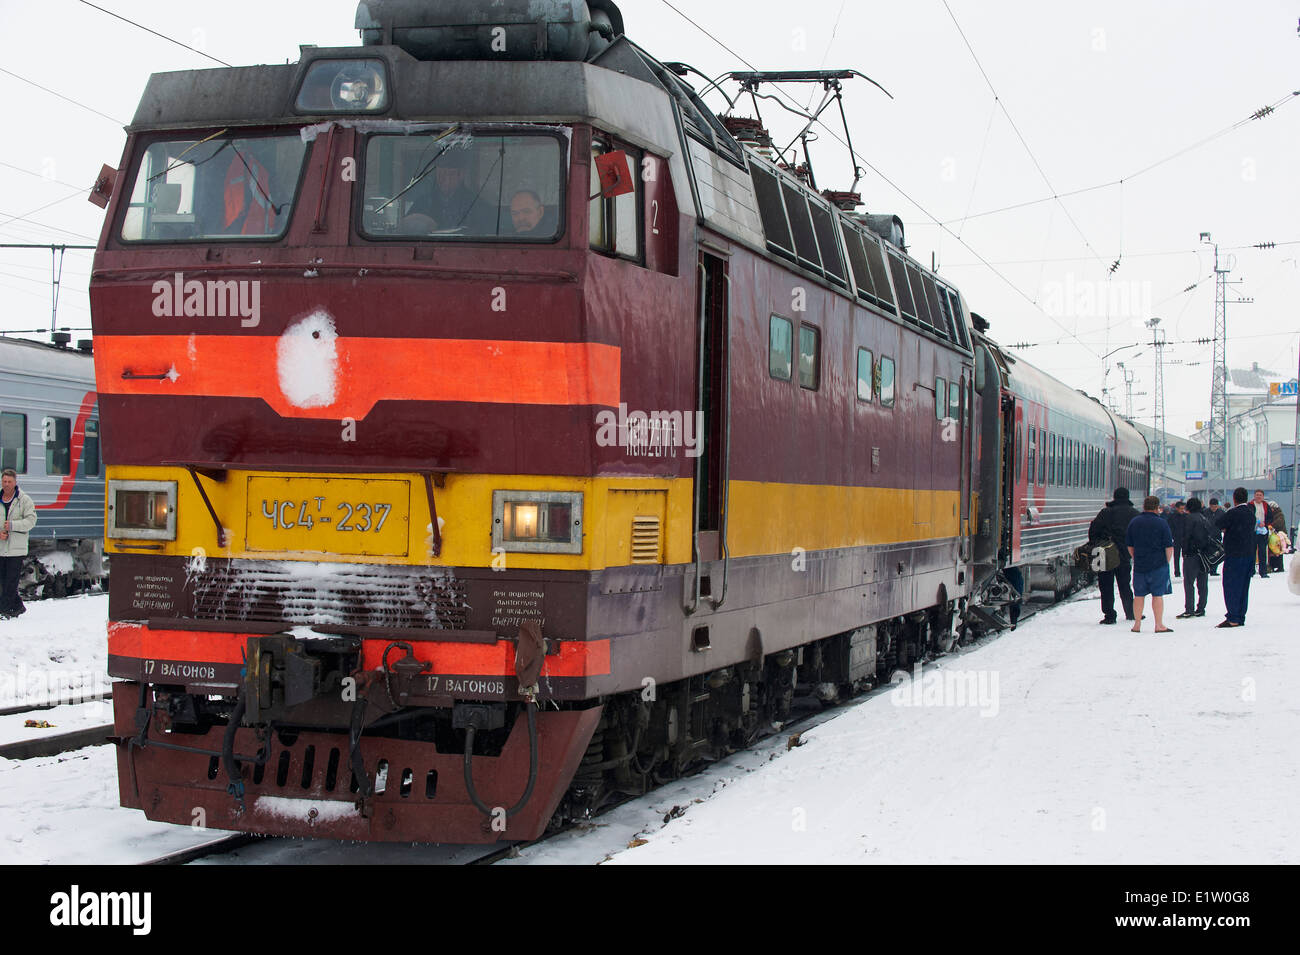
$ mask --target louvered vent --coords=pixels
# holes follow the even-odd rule
[[[659,516],[634,516],[632,528],[632,564],[660,564],[661,532],[661,524]]]

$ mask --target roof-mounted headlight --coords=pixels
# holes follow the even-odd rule
[[[297,111],[307,113],[372,113],[386,110],[389,103],[386,62],[378,59],[325,59],[314,62],[306,72],[296,102]]]

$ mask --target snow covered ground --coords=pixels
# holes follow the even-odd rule
[[[662,864],[734,862],[1255,863],[1300,861],[1300,823],[1294,813],[1300,745],[1300,649],[1293,645],[1300,602],[1279,575],[1252,583],[1250,612],[1243,630],[1215,630],[1223,602],[1214,580],[1207,618],[1172,622],[1176,632],[1164,636],[1099,626],[1098,600],[1077,600],[1040,613],[1014,632],[928,665],[919,677],[830,712],[686,779],[611,811],[586,826],[520,852],[509,864]],[[112,747],[103,746],[45,759],[0,762],[0,857],[9,862],[127,863],[208,841],[219,833],[149,822],[138,812],[119,808]],[[73,687],[76,672],[104,669],[103,596],[34,603],[22,619],[0,625],[0,663],[8,674],[48,673],[47,685]],[[243,849],[230,862],[437,862],[469,856],[444,847],[372,846],[286,840]],[[86,716],[80,706],[34,714],[67,729]],[[20,731],[1,723],[4,739],[21,737]]]

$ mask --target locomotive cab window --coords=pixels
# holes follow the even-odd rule
[[[880,362],[879,387],[880,402],[882,406],[893,407],[895,399],[895,364],[893,359],[888,357],[882,357]]]
[[[556,240],[564,229],[564,146],[561,138],[553,134],[483,128],[456,127],[421,135],[375,134],[366,143],[362,196],[361,233],[368,238],[444,241],[548,243]]]
[[[857,362],[857,396],[858,400],[871,403],[875,386],[874,377],[875,368],[872,351],[864,348],[859,348]]]
[[[120,238],[128,242],[170,242],[280,239],[287,229],[304,167],[306,145],[296,131],[293,135],[245,136],[222,134],[211,137],[175,138],[152,142],[145,149],[136,167],[134,184],[121,225]]]
[[[43,422],[43,432],[45,447],[45,463],[47,475],[71,475],[71,420],[64,417],[46,417]]]
[[[21,475],[27,472],[27,419],[25,414],[5,412],[0,414],[0,468],[14,470]]]
[[[800,386],[805,389],[817,391],[819,385],[819,353],[820,333],[815,327],[805,324],[800,326],[799,357],[799,370]]]
[[[769,339],[769,373],[772,378],[788,381],[792,379],[793,355],[793,326],[791,321],[773,314],[770,318]]]
[[[640,212],[642,208],[641,153],[629,147],[597,140],[592,145],[590,176],[589,229],[589,246],[594,250],[636,261],[640,261]],[[597,162],[597,158],[612,152],[623,152],[627,157],[627,167],[632,176],[633,190],[612,198],[603,197]]]

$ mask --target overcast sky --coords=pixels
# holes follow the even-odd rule
[[[1112,349],[1151,339],[1143,321],[1159,316],[1172,344],[1166,350],[1166,414],[1170,432],[1187,434],[1209,409],[1211,348],[1188,341],[1213,335],[1213,253],[1197,236],[1210,231],[1234,266],[1230,296],[1255,300],[1228,308],[1230,366],[1260,365],[1295,378],[1300,330],[1300,104],[1300,3],[1254,0],[1239,3],[1136,0],[1069,4],[1024,0],[916,0],[906,3],[848,0],[673,0],[706,34],[660,0],[623,0],[627,34],[662,60],[685,60],[711,76],[752,63],[758,69],[856,68],[883,84],[892,100],[862,80],[847,83],[846,102],[854,145],[870,168],[859,187],[869,211],[899,214],[913,254],[955,283],[1003,344],[1034,343],[1018,353],[1073,386],[1099,396],[1105,383],[1124,401],[1117,360],[1136,372],[1135,392],[1153,392],[1153,349],[1132,347],[1101,360]],[[215,66],[211,61],[75,0],[0,0],[0,73],[9,130],[0,142],[0,242],[94,244],[103,214],[83,198],[102,164],[119,165],[128,122],[150,73]],[[355,44],[353,0],[200,3],[102,0],[101,6],[235,65],[296,61],[299,43]],[[50,318],[50,252],[0,250],[0,329],[48,329]],[[58,324],[87,327],[90,253],[67,253]],[[848,188],[853,163],[828,129],[819,129],[814,171],[822,188]],[[796,118],[763,101],[763,114],[782,145],[799,130]],[[1151,394],[1134,397],[1136,417],[1150,422]],[[793,86],[788,92],[804,103],[821,91]],[[1228,129],[1270,104],[1273,114]],[[1049,197],[1101,186],[1057,201]]]

